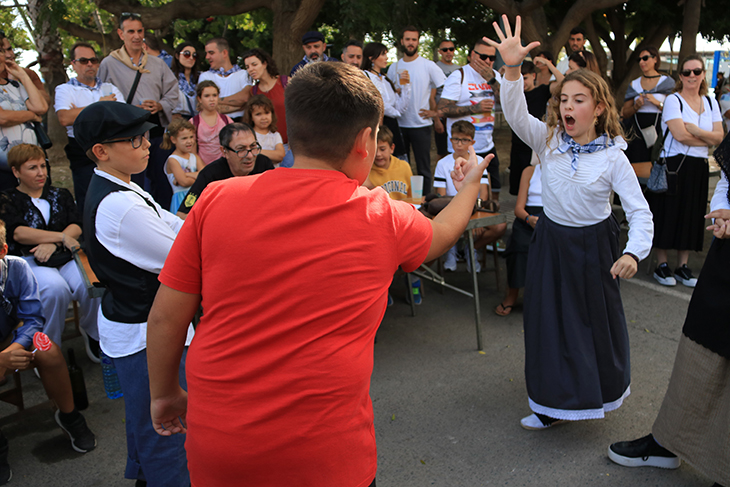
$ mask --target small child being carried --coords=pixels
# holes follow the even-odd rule
[[[165,162],[164,169],[173,191],[170,211],[174,215],[185,197],[189,188],[195,181],[199,172],[204,166],[202,159],[197,155],[195,127],[188,120],[178,119],[170,123],[165,133],[161,148],[168,150],[174,146],[175,150]]]

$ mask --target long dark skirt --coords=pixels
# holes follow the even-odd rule
[[[704,216],[707,211],[709,170],[708,163],[706,159],[687,156],[676,177],[676,191],[671,194],[658,194],[647,191],[646,197],[653,215],[654,227],[654,235],[653,246],[662,249],[701,251],[703,247],[705,227],[705,221]],[[683,156],[679,155],[667,159],[667,171],[676,171],[679,166]],[[671,174],[668,178],[671,192],[672,186],[672,179]]]
[[[508,285],[510,288],[519,289],[525,287],[525,283],[527,271],[527,262],[528,252],[534,229],[522,219],[516,219],[513,223],[511,236],[506,249],[505,254],[507,269]],[[542,207],[528,206],[525,208],[529,215],[540,217],[542,216]]]
[[[558,224],[543,215],[537,224],[528,255],[528,277],[525,289],[524,324],[526,353],[525,370],[530,407],[535,412],[559,419],[576,420],[602,418],[605,412],[617,409],[630,391],[629,342],[618,281],[612,278],[609,271],[619,254],[619,226],[613,216],[597,224],[585,227],[569,227]]]
[[[661,113],[657,120],[657,114],[653,113],[637,113],[635,118],[631,117],[624,122],[625,129],[630,139],[625,154],[631,163],[650,162],[651,158],[652,147],[647,146],[640,129],[655,125],[655,131],[659,134],[661,127]],[[638,118],[639,126],[635,123]]]

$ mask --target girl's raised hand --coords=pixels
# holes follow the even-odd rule
[[[539,42],[535,41],[523,47],[520,40],[521,30],[521,17],[516,15],[515,32],[513,36],[507,15],[502,16],[505,29],[504,34],[496,21],[493,23],[496,33],[500,40],[500,44],[484,36],[483,40],[498,50],[503,60],[506,65],[519,65],[531,50],[539,46]]]

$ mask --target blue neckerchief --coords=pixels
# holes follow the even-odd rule
[[[189,96],[195,96],[196,92],[196,85],[193,83],[187,80],[184,73],[179,73],[178,77],[178,81],[179,89],[184,93]]]
[[[99,91],[101,88],[101,81],[99,77],[95,77],[95,84],[93,87],[82,83],[78,81],[78,78],[74,78],[68,81],[68,85],[69,84],[73,86],[86,88],[92,91]]]
[[[592,141],[585,145],[581,145],[574,141],[573,138],[566,133],[562,131],[561,136],[562,141],[557,149],[560,154],[567,153],[570,149],[572,152],[571,167],[570,176],[572,177],[577,170],[578,167],[579,153],[593,153],[607,148],[614,145],[616,143],[604,133]]]
[[[233,65],[231,69],[227,70],[227,71],[222,68],[214,69],[210,69],[210,71],[225,77],[229,76],[229,75],[241,70],[241,68],[237,65]]]

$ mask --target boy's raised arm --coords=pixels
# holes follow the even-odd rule
[[[469,150],[470,155],[468,160],[457,158],[452,174],[458,193],[453,199],[431,222],[433,234],[432,241],[426,260],[428,262],[440,256],[455,244],[464,231],[470,219],[474,205],[479,194],[481,177],[494,156],[490,154],[478,164],[474,149],[470,145]]]

